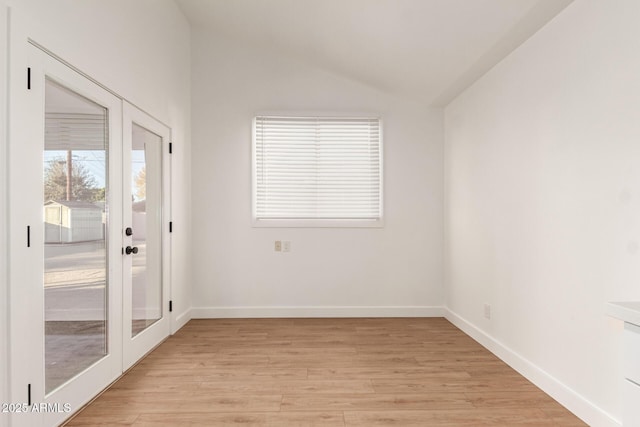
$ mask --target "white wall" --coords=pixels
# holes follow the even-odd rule
[[[172,218],[174,222],[172,275],[174,310],[183,322],[187,320],[191,302],[189,261],[190,245],[190,26],[174,1],[136,0],[88,0],[79,2],[75,0],[6,0],[7,4],[28,21],[31,38],[88,75],[171,127],[174,145],[172,187]]]
[[[614,425],[621,413],[620,322],[608,318],[603,311],[607,300],[636,300],[640,298],[640,60],[640,2],[633,0],[616,1],[582,0],[574,3],[447,107],[445,113],[446,250],[445,259],[449,317],[513,363],[591,425]],[[483,303],[492,305],[492,320],[483,318]]]
[[[438,314],[443,301],[442,276],[442,166],[442,111],[427,108],[380,93],[364,85],[270,52],[259,51],[196,28],[192,34],[193,130],[193,228],[194,316],[310,316],[409,315]],[[300,114],[319,112],[338,114],[365,113],[381,114],[384,123],[385,227],[380,229],[296,229],[251,227],[251,125],[254,114],[286,110]],[[274,240],[291,241],[291,253],[274,253]]]

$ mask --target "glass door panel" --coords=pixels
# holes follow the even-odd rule
[[[169,178],[170,166],[168,147],[170,132],[169,128],[144,112],[125,102],[123,106],[123,164],[124,180],[123,213],[123,365],[125,370],[156,346],[169,335],[170,326],[169,307],[170,253],[170,236],[168,228],[170,184]]]
[[[45,395],[50,393],[101,359],[108,354],[107,324],[108,320],[108,302],[107,273],[108,269],[107,240],[108,144],[108,109],[66,88],[50,79],[45,79],[45,130],[43,164],[44,188],[44,249]]]
[[[132,129],[131,171],[132,175],[131,185],[132,203],[131,215],[132,221],[132,266],[131,270],[132,292],[132,307],[131,336],[134,337],[162,318],[162,197],[162,138],[150,131],[134,123]]]

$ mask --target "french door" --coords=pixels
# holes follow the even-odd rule
[[[165,217],[169,214],[169,172],[168,145],[171,131],[165,125],[126,102],[123,106],[123,172],[125,177],[123,207],[124,234],[123,251],[124,282],[123,327],[124,350],[123,357],[124,369],[127,369],[168,335],[170,330],[169,307],[169,265],[167,261],[170,256],[166,230],[168,223]]]
[[[34,46],[29,46],[26,86],[11,93],[10,176],[11,396],[13,402],[25,403],[25,414],[13,414],[13,425],[49,426],[58,424],[82,406],[169,334],[168,303],[168,246],[165,227],[168,202],[168,174],[165,156],[169,129],[115,95]]]

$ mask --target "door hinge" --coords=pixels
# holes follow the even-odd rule
[[[172,300],[170,300],[169,303],[169,312],[172,312],[173,307],[172,306]]]
[[[30,226],[27,226],[27,246],[28,248],[32,245],[29,244],[31,243],[30,240]]]
[[[31,69],[29,66],[27,69],[27,89],[30,90],[31,90]]]
[[[173,227],[173,223],[171,222],[173,221],[169,222],[169,232],[172,233]]]
[[[27,391],[27,405],[30,406],[32,405],[31,392],[31,384],[28,384]]]
[[[172,142],[170,142],[169,145],[169,154],[172,154]]]

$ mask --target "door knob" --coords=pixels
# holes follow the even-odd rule
[[[125,230],[125,234],[126,236],[130,236],[134,233],[133,232],[131,227],[127,227]]]
[[[128,255],[134,253],[132,254],[137,254],[138,252],[138,248],[136,247],[127,246],[125,249],[126,254]]]

